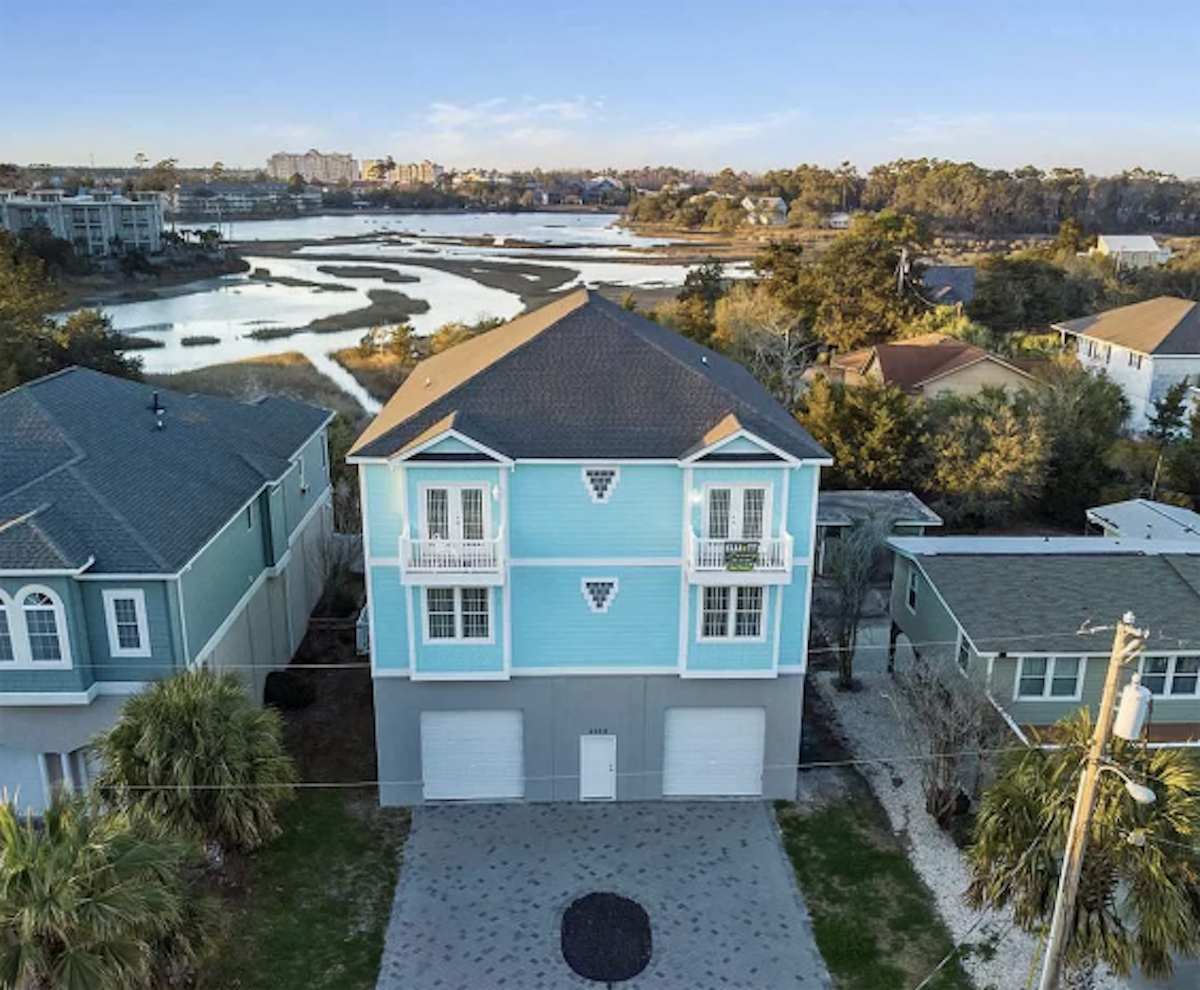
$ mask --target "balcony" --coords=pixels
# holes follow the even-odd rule
[[[711,539],[698,537],[689,531],[686,563],[689,582],[707,585],[755,585],[786,584],[791,582],[794,540],[791,534],[785,533],[780,536],[749,540]]]
[[[467,584],[482,586],[503,584],[503,532],[494,537],[482,540],[436,539],[414,539],[406,533],[400,536],[400,561],[402,581],[407,584],[434,586],[447,586]]]

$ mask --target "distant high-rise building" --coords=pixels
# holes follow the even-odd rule
[[[267,172],[271,178],[286,181],[297,173],[307,182],[322,184],[336,184],[343,181],[350,182],[359,180],[358,164],[350,154],[333,153],[323,154],[313,148],[303,154],[280,152],[272,155],[268,161]]]
[[[424,160],[418,163],[402,164],[396,166],[396,184],[403,186],[428,185],[435,185],[444,173],[443,168],[429,160]]]

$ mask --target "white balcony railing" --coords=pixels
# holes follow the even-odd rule
[[[402,569],[408,574],[419,575],[485,575],[498,574],[501,570],[503,560],[502,533],[492,538],[483,540],[415,539],[405,534],[400,537],[400,557]]]
[[[721,574],[751,583],[755,576],[776,578],[791,575],[794,542],[791,534],[785,533],[780,536],[749,540],[714,539],[697,537],[694,533],[689,533],[688,564],[689,572],[698,580]]]

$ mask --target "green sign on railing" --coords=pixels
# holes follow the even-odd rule
[[[759,557],[759,542],[727,542],[724,547],[724,560],[726,570],[739,572],[752,571],[757,565]]]

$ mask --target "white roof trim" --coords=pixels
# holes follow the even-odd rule
[[[512,459],[485,445],[456,429],[452,427],[427,439],[415,447],[387,458],[385,462],[391,464],[409,461],[419,454],[448,439],[454,439],[488,456],[501,465],[509,465],[513,463]]]

